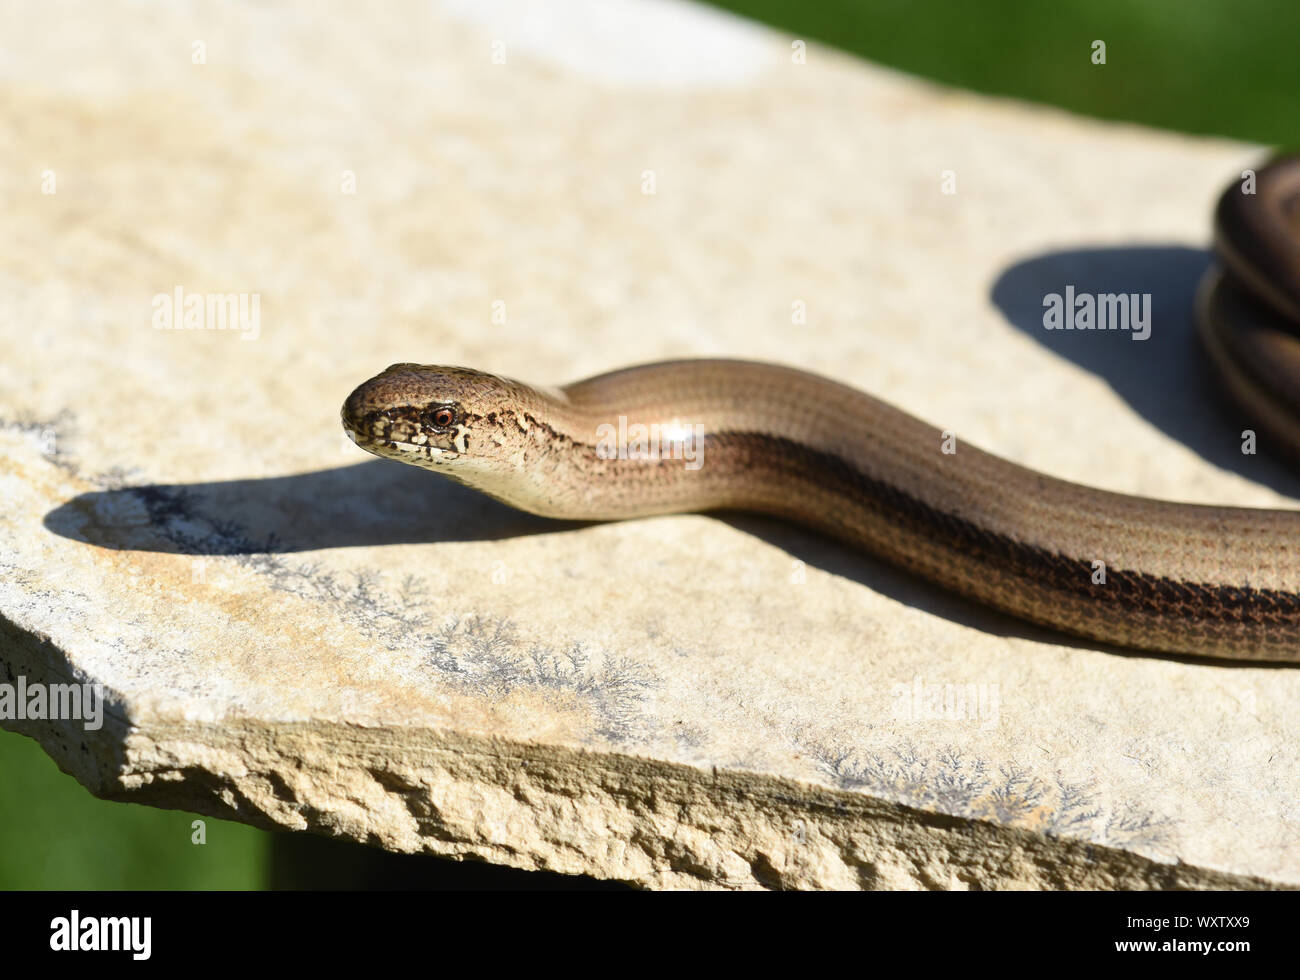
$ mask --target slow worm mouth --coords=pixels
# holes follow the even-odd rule
[[[359,416],[345,407],[342,414],[343,426],[352,442],[360,448],[378,456],[423,464],[429,462],[453,462],[464,454],[456,448],[437,446],[434,441],[442,441],[444,437],[423,431],[421,427],[406,419],[394,419],[385,412],[372,411]]]
[[[418,443],[405,440],[397,440],[385,437],[386,433],[368,433],[365,428],[360,428],[345,418],[344,429],[349,439],[358,447],[377,456],[414,462],[413,457],[423,457],[427,461],[449,462],[457,460],[463,454],[455,450],[442,448],[425,442]]]
[[[409,442],[390,441],[375,443],[378,447],[394,451],[393,455],[400,453],[409,453],[426,456],[426,458],[444,461],[453,461],[459,459],[462,454],[452,450],[443,449],[432,445],[420,445]]]

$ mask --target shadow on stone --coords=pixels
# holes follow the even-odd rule
[[[83,493],[50,511],[43,520],[46,528],[61,536],[112,549],[223,556],[395,544],[491,540],[572,529],[582,524],[553,521],[520,512],[474,491],[398,462],[376,460],[343,467],[289,476],[184,484],[152,484]]]
[[[1196,335],[1193,304],[1198,283],[1213,259],[1210,251],[1180,246],[1151,246],[1078,249],[1047,253],[1012,265],[995,282],[990,297],[1010,323],[1046,348],[1106,381],[1140,416],[1211,463],[1290,496],[1300,497],[1300,478],[1279,458],[1241,453],[1241,430],[1256,427],[1222,396]],[[1077,294],[1134,293],[1151,295],[1151,334],[1146,340],[1135,340],[1128,331],[1048,330],[1043,325],[1045,295],[1063,292],[1071,284]]]

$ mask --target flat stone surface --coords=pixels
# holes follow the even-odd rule
[[[1099,649],[986,612],[812,534],[761,519],[684,516],[578,528],[524,516],[416,469],[366,457],[342,435],[337,410],[351,387],[395,361],[459,363],[546,384],[662,357],[728,355],[787,362],[863,388],[1002,456],[1063,478],[1152,497],[1261,506],[1290,503],[1300,482],[1264,456],[1241,456],[1237,425],[1210,400],[1188,320],[1193,287],[1206,265],[1210,204],[1225,181],[1260,158],[1256,148],[1109,125],[934,87],[809,44],[805,65],[791,62],[791,39],[700,8],[662,3],[575,4],[548,22],[516,5],[394,3],[347,15],[299,2],[211,6],[8,4],[0,12],[0,79],[0,195],[5,217],[0,266],[0,681],[99,681],[110,697],[104,728],[11,720],[96,794],[376,844],[667,887],[1246,887],[1299,885],[1300,670],[1222,665]],[[1153,335],[1046,333],[1042,297],[1066,286],[1153,294]],[[258,332],[154,329],[155,296],[184,292],[258,294]]]

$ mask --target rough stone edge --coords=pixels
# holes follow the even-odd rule
[[[601,750],[587,751],[437,730],[372,728],[337,722],[266,723],[240,717],[213,724],[174,719],[135,725],[109,691],[102,728],[91,737],[75,723],[5,722],[5,727],[34,738],[61,768],[101,798],[190,811],[266,829],[298,830],[365,843],[399,853],[423,853],[617,880],[649,888],[842,888],[1245,889],[1290,887],[1288,883],[1185,864],[1164,863],[1124,850],[914,808],[878,798],[751,772],[710,770]],[[32,635],[0,615],[0,651],[13,674],[52,684],[74,680],[65,655],[46,637]]]

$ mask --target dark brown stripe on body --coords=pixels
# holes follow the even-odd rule
[[[1013,576],[1036,589],[1146,616],[1266,629],[1280,630],[1292,637],[1300,636],[1300,595],[1295,592],[1174,579],[1134,569],[1106,568],[1106,585],[1093,585],[1092,558],[1069,555],[1025,543],[938,508],[884,480],[874,478],[841,456],[815,450],[795,440],[758,432],[711,433],[706,439],[706,459],[716,461],[719,455],[761,460],[761,470],[775,470],[784,479],[828,489],[853,502],[863,513],[863,519],[900,527],[990,569],[990,576]]]

